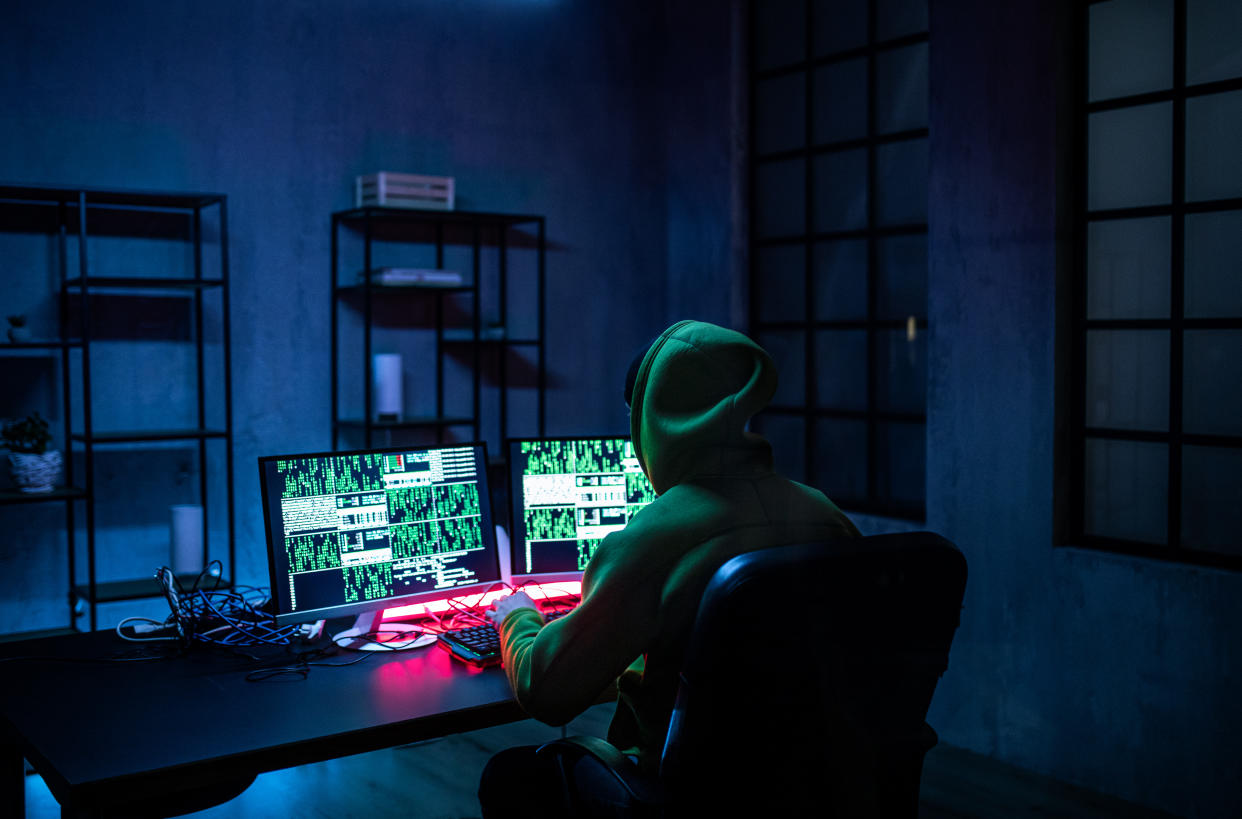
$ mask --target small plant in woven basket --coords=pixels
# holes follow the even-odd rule
[[[62,457],[58,450],[47,450],[52,438],[47,422],[36,411],[24,419],[5,424],[1,433],[4,446],[9,449],[9,458],[12,476],[19,489],[27,494],[52,491],[61,469]]]
[[[36,454],[44,454],[52,438],[47,421],[36,411],[23,420],[10,422],[4,425],[2,434],[4,446],[12,452]]]

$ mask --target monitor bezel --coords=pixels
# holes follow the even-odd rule
[[[515,535],[516,527],[514,517],[521,487],[514,487],[514,470],[513,447],[524,442],[569,441],[598,440],[608,438],[631,440],[631,435],[625,434],[548,436],[530,436],[507,438],[505,442],[506,478],[508,493],[507,503],[510,581],[515,585],[566,582],[581,582],[584,571],[529,573],[517,570],[519,566],[515,551]]]
[[[495,511],[492,507],[488,477],[488,461],[486,441],[469,441],[450,444],[418,445],[259,456],[258,467],[263,513],[265,542],[267,546],[270,592],[276,624],[280,626],[346,617],[376,610],[416,605],[487,592],[501,586],[503,582],[500,557],[495,528]],[[496,579],[467,584],[451,588],[387,598],[380,601],[372,600],[304,611],[287,611],[287,589],[276,582],[275,547],[273,542],[270,503],[266,486],[265,464],[271,461],[294,458],[338,457],[365,454],[378,454],[470,448],[479,447],[481,466],[479,474],[480,505],[487,510],[483,522],[483,538],[493,559]]]

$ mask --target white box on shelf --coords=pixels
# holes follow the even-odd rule
[[[436,210],[450,210],[454,209],[455,181],[453,177],[434,176],[389,172],[356,176],[355,207],[373,206]]]
[[[437,269],[393,267],[382,267],[371,270],[371,284],[383,286],[421,286],[456,287],[464,284],[463,275],[457,271]],[[366,282],[365,272],[359,272],[358,279],[360,283]]]

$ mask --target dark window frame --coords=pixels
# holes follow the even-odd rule
[[[1071,287],[1070,400],[1067,468],[1070,474],[1068,500],[1069,530],[1062,544],[1195,565],[1242,570],[1242,556],[1182,547],[1182,450],[1185,445],[1242,448],[1242,436],[1186,433],[1182,430],[1184,331],[1200,329],[1242,329],[1242,318],[1197,318],[1184,316],[1185,244],[1185,218],[1188,214],[1242,211],[1242,197],[1186,202],[1186,101],[1200,96],[1242,90],[1242,77],[1186,85],[1187,0],[1173,0],[1173,81],[1169,89],[1093,101],[1089,99],[1090,7],[1106,0],[1080,0],[1075,4],[1072,36],[1075,65],[1073,74],[1074,144],[1073,167],[1081,170],[1073,181],[1073,271]],[[1170,200],[1167,204],[1089,210],[1087,199],[1088,139],[1090,114],[1166,102],[1172,105],[1172,166]],[[1087,318],[1088,228],[1093,223],[1155,216],[1170,217],[1171,230],[1169,318]],[[1166,432],[1087,426],[1087,334],[1098,330],[1163,330],[1169,333],[1169,418]],[[1086,454],[1088,440],[1120,440],[1166,444],[1168,457],[1165,543],[1154,543],[1086,533]]]
[[[805,448],[804,478],[810,481],[816,476],[816,424],[825,419],[863,420],[867,427],[867,498],[837,498],[838,502],[852,511],[917,521],[926,520],[926,486],[923,499],[917,504],[899,503],[879,492],[880,424],[893,422],[919,424],[926,433],[926,401],[922,413],[877,410],[877,373],[880,337],[884,331],[907,328],[907,320],[878,318],[878,240],[898,236],[928,236],[927,222],[877,225],[877,149],[884,145],[928,139],[929,127],[877,134],[876,58],[890,51],[931,42],[928,30],[877,41],[878,0],[868,0],[867,44],[815,57],[814,0],[805,2],[805,54],[802,60],[758,71],[755,66],[756,7],[760,0],[748,3],[749,29],[752,34],[748,89],[750,110],[748,169],[752,217],[750,221],[749,328],[755,336],[771,331],[802,331],[805,367],[802,405],[771,405],[759,416],[782,416],[802,419]],[[851,320],[815,320],[814,248],[818,242],[858,238],[867,242],[867,318]],[[815,231],[814,157],[858,149],[867,150],[867,203],[866,226],[856,230]],[[867,65],[867,101],[866,136],[818,144],[814,142],[815,69],[865,57]],[[815,341],[816,330],[866,330],[867,348],[867,409],[855,410],[816,406],[814,384],[817,375]],[[804,195],[806,204],[802,231],[796,234],[759,238],[754,215],[757,172],[761,165],[802,158],[805,163]],[[803,147],[757,154],[755,116],[758,85],[764,81],[800,74],[805,77]],[[755,250],[784,245],[799,245],[804,248],[803,279],[804,314],[801,320],[763,321],[759,314],[761,284]],[[928,332],[926,305],[915,323],[919,334]]]

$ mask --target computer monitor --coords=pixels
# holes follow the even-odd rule
[[[510,563],[513,582],[544,582],[580,580],[588,560],[606,535],[624,528],[637,511],[656,497],[638,461],[628,436],[516,439],[507,442],[510,477]]]
[[[384,608],[485,592],[500,581],[501,574],[488,489],[485,445],[478,443],[425,448],[413,447],[261,457],[259,467],[272,593],[277,625],[359,614],[356,629],[378,622]]]

